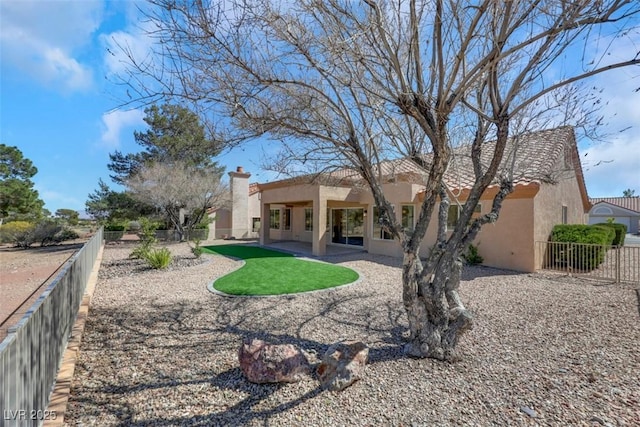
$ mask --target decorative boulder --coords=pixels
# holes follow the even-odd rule
[[[293,345],[289,344],[279,345],[270,344],[258,339],[249,340],[245,339],[240,347],[238,356],[241,370],[249,381],[255,383],[267,383],[296,382],[301,380],[310,375],[311,371],[310,365],[307,359],[301,351]]]
[[[317,369],[318,377],[323,388],[334,391],[341,391],[352,384],[363,376],[365,366],[367,361],[369,349],[364,343],[356,341],[343,341],[331,345],[325,353]]]

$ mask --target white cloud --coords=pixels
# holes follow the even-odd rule
[[[80,62],[75,56],[80,48],[89,45],[92,35],[99,27],[104,9],[103,0],[73,1],[66,2],[52,1],[28,1],[0,1],[0,44],[3,60],[11,64],[25,74],[36,79],[42,84],[66,90],[83,90],[90,87],[92,82],[92,72],[89,66]]]
[[[115,110],[102,115],[103,130],[101,138],[101,142],[103,146],[109,149],[119,148],[120,144],[120,139],[123,129],[141,125],[141,126],[145,126],[144,117],[144,112],[139,110]]]

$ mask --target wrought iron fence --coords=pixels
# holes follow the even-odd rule
[[[77,316],[88,280],[103,242],[103,232],[102,227],[63,268],[57,276],[17,324],[9,329],[6,337],[0,344],[0,407],[3,411],[0,425],[7,426],[42,425],[45,419],[56,415],[46,412],[61,360]]]
[[[116,231],[104,231],[104,238],[106,242],[127,241],[136,241],[140,240],[140,236],[134,232]],[[198,240],[203,241],[208,239],[209,235],[209,229],[194,229],[192,230],[185,231],[182,237],[183,240]],[[155,236],[158,241],[180,241],[180,234],[174,230],[155,230]]]
[[[640,283],[640,246],[615,246],[557,242],[536,242],[536,257],[540,270],[555,271],[574,276],[610,281],[618,283]]]

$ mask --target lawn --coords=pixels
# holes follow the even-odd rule
[[[205,252],[242,259],[246,263],[241,268],[216,280],[213,286],[215,290],[232,295],[279,295],[305,292],[330,288],[354,282],[359,278],[358,273],[348,268],[325,263],[299,259],[292,255],[287,253],[265,249],[259,247],[236,244],[228,245],[208,246],[204,247]]]

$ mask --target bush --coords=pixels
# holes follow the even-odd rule
[[[104,238],[107,242],[119,240],[124,236],[125,226],[121,224],[117,224],[111,223],[113,224],[106,224],[104,227]]]
[[[555,266],[568,267],[579,270],[590,271],[596,268],[603,262],[606,253],[613,241],[615,236],[615,231],[611,228],[589,225],[556,225],[552,231],[550,241],[556,243],[551,245],[550,252],[550,258]],[[583,244],[581,245],[570,245],[569,243]]]
[[[0,243],[15,243],[18,236],[22,235],[32,230],[35,226],[33,223],[25,221],[13,221],[0,226]]]
[[[599,223],[594,225],[601,227],[607,227],[612,229],[616,232],[612,243],[614,246],[623,246],[627,232],[627,228],[625,224],[606,222],[608,223]]]
[[[14,244],[19,247],[27,248],[31,246],[35,243],[38,243],[42,246],[57,244],[67,240],[71,240],[79,238],[79,235],[73,230],[51,219],[45,219],[23,232],[15,234]]]
[[[154,249],[150,249],[145,259],[150,266],[155,269],[165,269],[170,265],[172,258],[171,252],[166,248]]]
[[[195,239],[194,242],[194,247],[191,248],[191,250],[195,258],[199,258],[202,254],[204,251],[204,250],[200,245],[200,241],[199,239]]]
[[[480,264],[484,261],[483,257],[479,255],[478,247],[472,244],[470,244],[467,251],[464,255],[463,253],[462,257],[468,265],[475,265]]]
[[[53,237],[57,243],[59,243],[63,241],[74,240],[80,238],[79,234],[75,231],[69,228],[65,228]]]

